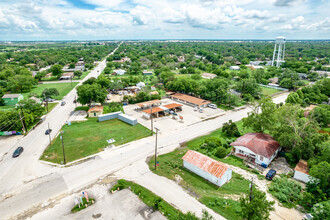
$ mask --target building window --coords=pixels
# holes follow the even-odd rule
[[[240,154],[244,154],[244,151],[240,150],[239,151]]]
[[[260,161],[263,161],[264,158],[261,156],[260,157]]]
[[[252,157],[256,157],[256,155],[250,153],[251,158]]]

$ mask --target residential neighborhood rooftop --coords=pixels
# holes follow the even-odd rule
[[[307,161],[301,159],[296,166],[294,170],[307,174],[309,174],[309,169],[307,163]]]
[[[243,146],[247,148],[255,153],[265,157],[269,158],[273,155],[275,151],[279,149],[280,147],[279,143],[271,136],[267,134],[261,133],[248,133],[240,137],[234,142],[229,145],[234,146]]]
[[[89,108],[88,113],[93,112],[103,112],[103,106],[96,106]]]

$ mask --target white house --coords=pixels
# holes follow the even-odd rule
[[[296,166],[294,170],[295,170],[293,178],[303,182],[306,183],[307,183],[312,179],[310,179],[308,166],[306,161],[302,160],[300,160]]]
[[[271,136],[267,134],[261,133],[248,133],[238,138],[235,142],[231,143],[234,149],[234,155],[241,158],[246,159],[244,158],[249,158],[251,162],[261,165],[266,165],[268,166],[275,157],[281,148],[278,142]]]
[[[113,71],[114,72],[118,75],[123,75],[127,72],[126,71],[121,69],[118,69]]]
[[[191,150],[190,150],[182,157],[183,161],[183,166],[187,169],[196,174],[202,177],[212,183],[220,187],[231,179],[232,175],[232,170],[225,164],[208,157],[198,152]]]
[[[233,70],[240,70],[240,67],[238,66],[230,66],[230,68],[228,69]]]
[[[140,89],[143,89],[141,88],[145,87],[145,83],[144,82],[140,82],[135,85]]]

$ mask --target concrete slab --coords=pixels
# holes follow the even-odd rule
[[[73,194],[66,197],[57,202],[54,206],[38,213],[30,218],[28,219],[38,220],[49,219],[50,215],[52,219],[111,219],[117,220],[126,219],[142,220],[146,219],[157,220],[165,220],[166,218],[158,212],[154,212],[151,208],[147,206],[133,193],[127,189],[116,192],[113,194],[109,193],[110,184],[101,185],[97,184],[92,187],[87,189],[88,195],[96,200],[95,204],[85,209],[71,215],[71,208],[75,205],[74,198],[79,196],[79,194]]]
[[[87,120],[86,116],[87,118],[87,113],[86,111],[78,110],[80,111],[75,111],[69,118],[68,120],[71,121],[85,121]]]
[[[224,110],[218,109],[204,108],[202,114],[198,111],[194,111],[194,107],[180,103],[167,98],[161,100],[163,105],[174,103],[182,104],[182,111],[177,113],[178,115],[183,117],[183,120],[176,119],[171,115],[157,118],[153,118],[153,123],[154,127],[160,128],[161,133],[174,132],[172,131],[178,130],[193,124],[200,122],[204,119],[214,116],[218,115],[225,112]],[[144,126],[150,129],[151,127],[151,120],[146,118],[142,117],[142,111],[136,111],[137,105],[128,105],[124,107],[125,113],[130,116],[137,118],[138,122]]]

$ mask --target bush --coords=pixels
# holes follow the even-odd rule
[[[71,213],[74,213],[86,208],[85,204],[86,205],[87,203],[87,207],[95,203],[95,200],[93,198],[89,198],[89,202],[87,202],[86,198],[81,199],[83,200],[83,204],[80,203],[80,208],[78,204],[74,206],[71,210]]]
[[[278,199],[284,205],[293,207],[294,204],[296,204],[301,201],[302,197],[302,186],[297,183],[284,177],[285,178],[274,178],[270,185],[269,189],[270,193]]]
[[[238,128],[236,124],[237,123],[232,122],[232,120],[228,120],[230,121],[228,123],[224,123],[222,129],[222,133],[223,131],[226,135],[231,136],[239,137],[240,135],[239,130],[238,132]]]
[[[207,137],[209,138],[205,139],[204,143],[201,144],[200,148],[203,149],[212,150],[221,146],[222,146],[222,144],[220,138],[216,137]]]
[[[326,201],[315,204],[312,210],[313,219],[317,220],[330,219],[330,200]]]
[[[215,155],[216,157],[220,158],[224,158],[227,154],[227,149],[223,147],[219,147],[216,152]]]

